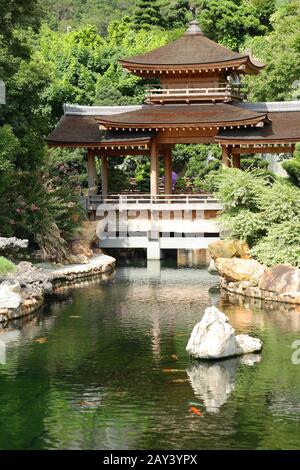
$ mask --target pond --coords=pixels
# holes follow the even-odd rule
[[[0,449],[274,449],[295,449],[300,447],[300,366],[292,363],[292,343],[300,338],[300,312],[283,306],[263,307],[241,299],[221,297],[217,288],[218,278],[208,274],[205,269],[182,268],[153,262],[146,265],[119,267],[111,278],[68,291],[51,299],[39,316],[25,323],[22,327],[6,330],[7,345],[0,352]],[[261,355],[210,363],[191,362],[184,349],[194,324],[200,320],[206,306],[217,305],[228,315],[237,332],[251,334],[264,340],[264,349]],[[192,405],[201,413],[191,412]]]

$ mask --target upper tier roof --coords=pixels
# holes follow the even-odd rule
[[[204,36],[200,29],[198,22],[193,19],[186,33],[178,39],[166,45],[149,52],[120,60],[122,66],[132,71],[136,68],[140,71],[145,70],[152,70],[156,68],[163,70],[172,70],[181,69],[185,70],[195,68],[199,69],[202,65],[205,69],[233,67],[238,68],[244,66],[242,71],[255,74],[259,72],[263,65],[252,61],[248,54],[241,54],[230,50]]]

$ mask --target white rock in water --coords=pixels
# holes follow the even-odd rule
[[[204,315],[201,321],[195,325],[186,348],[187,352],[194,357],[200,359],[216,359],[260,351],[262,348],[262,344],[260,340],[244,335],[235,336],[235,331],[230,324],[227,316],[215,307],[210,307],[205,310]]]
[[[11,291],[7,285],[1,285],[0,288],[0,308],[4,308],[13,309],[18,308],[21,302],[21,297],[18,293]]]
[[[240,348],[241,352],[241,354],[245,354],[252,353],[257,351],[261,351],[262,347],[262,343],[260,339],[251,337],[252,336],[242,334],[236,336],[236,340],[239,348]]]

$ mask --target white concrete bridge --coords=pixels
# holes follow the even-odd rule
[[[222,208],[220,203],[210,195],[192,194],[174,194],[170,195],[162,194],[152,196],[148,194],[139,194],[129,193],[129,194],[107,195],[109,196],[91,195],[85,201],[85,207],[89,212],[93,212],[98,223],[97,233],[100,239],[100,248],[143,248],[147,250],[147,259],[160,259],[162,250],[172,249],[183,250],[198,250],[207,249],[209,243],[219,239],[219,229],[216,219],[217,212]]]

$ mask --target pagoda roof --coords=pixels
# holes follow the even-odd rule
[[[102,115],[97,118],[101,124],[108,128],[110,127],[127,128],[151,128],[201,126],[204,127],[210,126],[214,127],[246,125],[257,124],[258,122],[267,120],[267,112],[258,112],[229,104],[221,103],[206,103],[204,104],[196,104],[144,105],[135,111],[123,112],[120,114],[106,115]]]
[[[207,38],[201,31],[198,24],[195,20],[190,23],[189,29],[178,39],[166,45],[146,53],[122,59],[120,63],[123,67],[134,72],[141,72],[144,70],[150,70],[159,69],[159,70],[198,69],[202,67],[206,70],[216,68],[235,68],[248,73],[256,74],[264,65],[252,60],[248,54],[243,54],[235,52]]]

